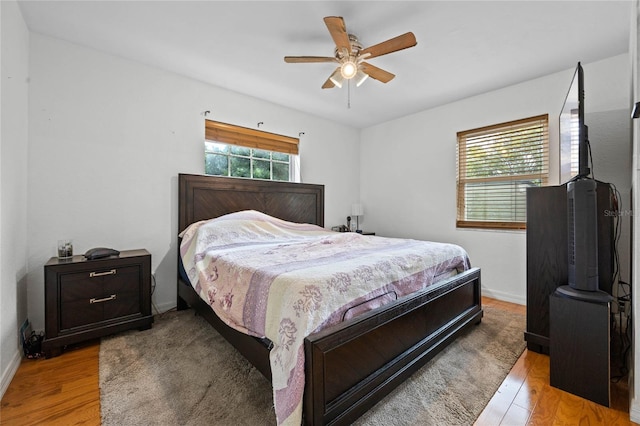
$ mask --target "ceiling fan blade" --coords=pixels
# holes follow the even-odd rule
[[[308,56],[285,56],[284,61],[288,63],[310,63],[333,62],[337,62],[337,59],[334,57],[330,57]]]
[[[417,42],[413,32],[409,32],[404,34],[372,46],[364,49],[360,51],[359,55],[362,56],[368,53],[367,59],[376,57],[415,46]]]
[[[327,89],[335,87],[335,85],[331,80],[330,78],[325,81],[325,82],[322,86],[323,89]]]
[[[374,66],[368,63],[364,62],[360,64],[362,71],[370,76],[370,77],[382,82],[386,83],[393,79],[395,75],[389,72]]]
[[[351,46],[349,41],[349,37],[346,31],[346,27],[344,21],[342,17],[329,16],[324,18],[324,21],[339,51],[346,49],[350,54],[351,50]]]

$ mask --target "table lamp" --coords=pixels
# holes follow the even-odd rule
[[[362,231],[359,227],[359,216],[363,216],[363,208],[362,204],[358,203],[353,203],[352,206],[351,212],[351,216],[355,216],[356,220],[356,232],[361,233],[362,233]]]

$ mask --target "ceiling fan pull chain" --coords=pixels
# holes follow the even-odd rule
[[[347,80],[347,87],[348,99],[347,106],[349,110],[351,105],[350,103],[351,87],[351,83],[350,85],[351,80]]]

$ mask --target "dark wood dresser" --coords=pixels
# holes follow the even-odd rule
[[[151,309],[151,256],[147,250],[136,250],[122,251],[119,256],[93,260],[87,260],[82,255],[67,259],[52,258],[44,265],[45,281],[45,335],[42,345],[42,349],[46,357],[57,356],[65,345],[76,343],[135,328],[142,330],[150,328],[153,321]]]
[[[557,287],[568,284],[568,265],[567,185],[527,188],[527,228],[526,232],[527,264],[527,328],[524,336],[529,350],[540,353],[549,354],[550,340],[550,297],[555,291]],[[614,208],[612,203],[610,185],[597,181],[598,258],[599,289],[612,294],[612,281],[614,241],[613,219],[611,212]]]

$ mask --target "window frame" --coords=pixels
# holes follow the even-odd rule
[[[244,178],[277,181],[282,181],[273,178],[273,163],[288,164],[289,174],[287,182],[293,182],[297,181],[299,163],[297,159],[299,140],[300,139],[235,125],[206,119],[205,124],[205,174],[206,172],[206,154],[222,155],[227,157],[227,177],[238,177],[231,174],[231,158],[244,158],[249,159],[249,176]],[[254,177],[254,160],[269,161],[270,179]],[[218,143],[230,146],[227,152],[215,152],[207,149],[207,142]],[[248,155],[233,154],[232,146],[242,147],[250,150]],[[254,156],[254,150],[269,151],[269,159]],[[284,154],[288,156],[288,161],[276,160],[272,159],[274,153]]]
[[[548,113],[522,119],[464,131],[457,133],[456,194],[457,211],[456,222],[456,228],[504,229],[522,230],[526,229],[526,217],[523,221],[515,220],[475,220],[467,219],[467,204],[466,185],[472,183],[512,183],[515,187],[519,181],[540,180],[539,186],[547,186],[549,179],[549,126]],[[517,137],[519,147],[525,147],[519,154],[536,151],[536,159],[540,160],[540,170],[535,173],[517,173],[492,176],[472,177],[467,175],[468,162],[467,155],[470,150],[468,141],[472,140],[471,145],[479,140],[485,142],[490,141],[492,148],[503,142],[505,138],[522,130],[539,126],[539,146],[534,148],[525,145],[527,137],[521,135]],[[484,139],[482,138],[495,134],[496,137]],[[516,189],[509,192],[516,195]],[[497,209],[493,209],[493,213],[497,213]],[[489,201],[495,205],[496,201]],[[526,200],[525,202],[525,216],[526,214]],[[487,163],[486,159],[480,162]]]

